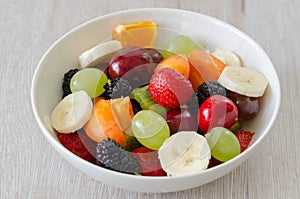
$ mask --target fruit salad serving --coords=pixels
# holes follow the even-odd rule
[[[244,129],[244,124],[256,117],[260,110],[260,100],[263,96],[268,85],[267,79],[259,72],[244,66],[237,52],[224,49],[209,50],[189,36],[182,34],[173,35],[165,38],[165,43],[157,44],[159,33],[158,24],[154,22],[141,21],[125,24],[117,24],[112,31],[111,39],[100,43],[94,47],[83,52],[79,57],[80,66],[72,66],[70,70],[65,72],[62,83],[63,94],[62,99],[53,110],[51,117],[51,124],[63,146],[83,159],[104,168],[118,172],[135,175],[152,176],[178,176],[200,172],[228,161],[237,156],[248,148],[255,133],[250,129]]]

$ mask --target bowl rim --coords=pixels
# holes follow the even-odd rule
[[[152,181],[163,180],[167,182],[168,180],[183,179],[187,179],[192,176],[196,177],[206,173],[210,174],[217,170],[222,170],[230,165],[235,164],[239,165],[246,160],[249,155],[254,152],[258,145],[269,135],[271,127],[272,127],[278,115],[281,101],[281,93],[280,84],[277,72],[269,57],[258,43],[244,32],[236,28],[232,25],[226,22],[216,18],[197,12],[188,10],[171,8],[137,8],[135,9],[123,10],[95,17],[84,22],[68,31],[56,40],[48,49],[43,55],[40,60],[34,72],[32,81],[31,86],[31,102],[34,115],[37,122],[42,132],[46,138],[55,149],[69,155],[73,159],[89,167],[93,167],[95,169],[99,169],[100,171],[126,178],[141,179],[150,180]],[[279,86],[278,89],[278,98],[276,102],[274,111],[271,119],[269,123],[262,134],[258,138],[255,142],[254,142],[244,151],[242,155],[239,155],[232,159],[222,164],[208,169],[198,173],[190,174],[182,176],[175,176],[171,177],[165,176],[154,176],[156,177],[131,175],[109,170],[98,166],[82,159],[68,150],[60,144],[58,140],[54,138],[44,125],[43,120],[40,116],[36,101],[37,95],[36,90],[38,78],[37,78],[41,72],[40,70],[45,59],[57,44],[67,37],[73,34],[82,29],[86,26],[101,20],[118,15],[125,14],[130,14],[140,12],[150,12],[174,12],[181,14],[197,15],[207,19],[212,22],[218,25],[225,27],[238,34],[254,45],[263,55],[270,63],[276,75],[275,79]]]

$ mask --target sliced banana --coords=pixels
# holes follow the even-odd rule
[[[243,67],[229,66],[225,67],[220,76],[218,80],[218,82],[226,88],[231,91],[233,91],[239,94],[251,97],[259,97],[263,96],[268,84],[268,82],[264,75],[259,72],[255,70]]]
[[[242,66],[242,63],[239,57],[233,52],[226,50],[217,50],[212,54],[216,57],[222,61],[228,66]]]
[[[102,43],[101,43],[94,47],[84,52],[79,56],[79,60],[82,68],[83,68],[94,65],[103,61],[107,61],[111,56],[113,53],[122,48],[121,43],[118,41],[114,40],[106,42]]]
[[[197,133],[193,131],[183,131],[172,135],[172,136],[165,140],[165,141],[158,151],[158,155],[162,168],[166,172],[168,176],[178,176],[188,174],[196,173],[201,171],[207,169],[211,155],[210,148],[204,136],[202,136]]]
[[[60,133],[70,133],[75,131],[83,127],[86,122],[88,121],[91,116],[93,107],[93,104],[91,99],[85,91],[78,91],[71,94],[70,94],[61,100],[57,105],[53,111],[51,115],[51,123],[52,127],[58,131]]]

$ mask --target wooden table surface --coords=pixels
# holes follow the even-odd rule
[[[123,199],[160,198],[166,199],[173,198],[209,198],[213,199],[230,198],[300,198],[300,104],[299,100],[300,68],[300,1],[276,0],[187,0],[183,1],[177,0],[84,0],[0,0],[0,122],[0,198],[119,198]],[[86,21],[95,17],[117,11],[142,7],[164,7],[185,9],[209,15],[225,21],[245,32],[257,41],[266,50],[278,72],[282,90],[282,102],[277,121],[263,145],[250,159],[227,175],[206,185],[185,191],[161,194],[132,192],[108,186],[92,179],[74,168],[58,154],[46,140],[39,129],[32,112],[30,97],[31,82],[33,74],[39,60],[52,43],[69,30]]]

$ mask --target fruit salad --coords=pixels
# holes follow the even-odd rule
[[[54,109],[51,115],[51,125],[56,132],[58,140],[69,150],[83,159],[104,168],[128,174],[148,176],[178,176],[200,172],[228,161],[237,156],[248,148],[255,133],[248,129],[244,129],[244,124],[256,117],[260,110],[260,100],[263,96],[268,85],[266,78],[259,72],[245,66],[237,53],[224,49],[208,50],[188,35],[180,34],[166,38],[163,44],[156,44],[159,33],[158,23],[144,21],[116,25],[112,32],[111,40],[103,42],[90,49],[86,49],[79,57],[80,66],[75,66],[64,74],[62,82],[62,99]]]

